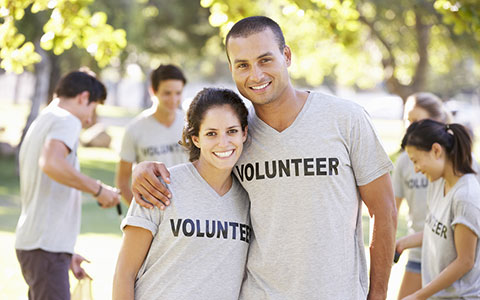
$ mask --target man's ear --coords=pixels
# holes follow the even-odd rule
[[[432,146],[431,150],[433,154],[436,159],[439,159],[444,153],[445,152],[443,147],[438,143],[433,143]]]
[[[291,50],[289,46],[285,45],[284,50],[283,48],[283,53],[285,57],[287,65],[288,68],[291,64]]]
[[[77,98],[79,102],[79,104],[84,105],[88,105],[89,98],[90,94],[88,91],[84,91],[77,95]]]
[[[199,142],[199,140],[198,136],[192,136],[192,141],[196,147],[200,149]]]

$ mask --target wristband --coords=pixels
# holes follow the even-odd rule
[[[101,181],[99,180],[97,180],[98,185],[99,183],[99,188],[97,192],[92,196],[96,198],[97,197],[101,194],[103,187],[103,185]]]

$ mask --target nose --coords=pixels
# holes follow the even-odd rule
[[[251,80],[255,82],[261,82],[263,76],[263,72],[259,66],[255,65],[253,65],[251,69],[250,76]]]
[[[219,137],[219,146],[225,146],[229,145],[230,141],[230,137],[226,134],[221,134]]]

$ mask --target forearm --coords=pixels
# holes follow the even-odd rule
[[[127,275],[122,269],[117,266],[117,270],[116,270],[113,283],[112,300],[134,300],[134,288],[135,276]]]
[[[124,198],[126,202],[130,205],[131,202],[133,197],[133,194],[131,190],[131,186],[130,181],[132,174],[132,163],[122,160],[120,160],[117,166],[117,168],[115,180],[116,186],[120,189],[122,197]]]
[[[116,179],[116,186],[120,189],[122,197],[123,197],[126,202],[130,205],[131,202],[133,197],[131,190],[129,179],[126,179],[118,177]]]
[[[417,232],[413,234],[403,237],[398,240],[396,244],[396,251],[400,253],[407,249],[413,248],[420,247],[422,246],[423,236],[423,231],[421,232]]]
[[[450,286],[471,270],[471,266],[457,258],[450,264],[433,280],[424,287],[415,293],[419,297],[422,299],[427,299],[440,291],[445,289]]]
[[[372,239],[370,246],[370,287],[368,299],[385,299],[387,294],[388,282],[390,274],[394,251],[396,226],[396,213],[390,214],[382,214],[374,216],[374,225]]]
[[[99,189],[99,185],[96,180],[87,176],[83,174],[77,170],[71,165],[63,159],[59,159],[54,161],[48,160],[44,162],[41,166],[42,170],[51,178],[55,181],[62,184],[79,190],[88,193],[93,194],[97,193]]]

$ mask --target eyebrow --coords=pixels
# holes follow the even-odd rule
[[[273,52],[269,51],[257,57],[257,59],[258,59],[268,56],[272,56],[273,54]],[[247,62],[247,60],[243,59],[235,59],[234,62],[234,64],[243,62]]]
[[[229,129],[241,127],[241,125],[234,125],[227,128],[228,129]],[[219,130],[216,128],[206,128],[203,130],[207,131],[214,130]]]

